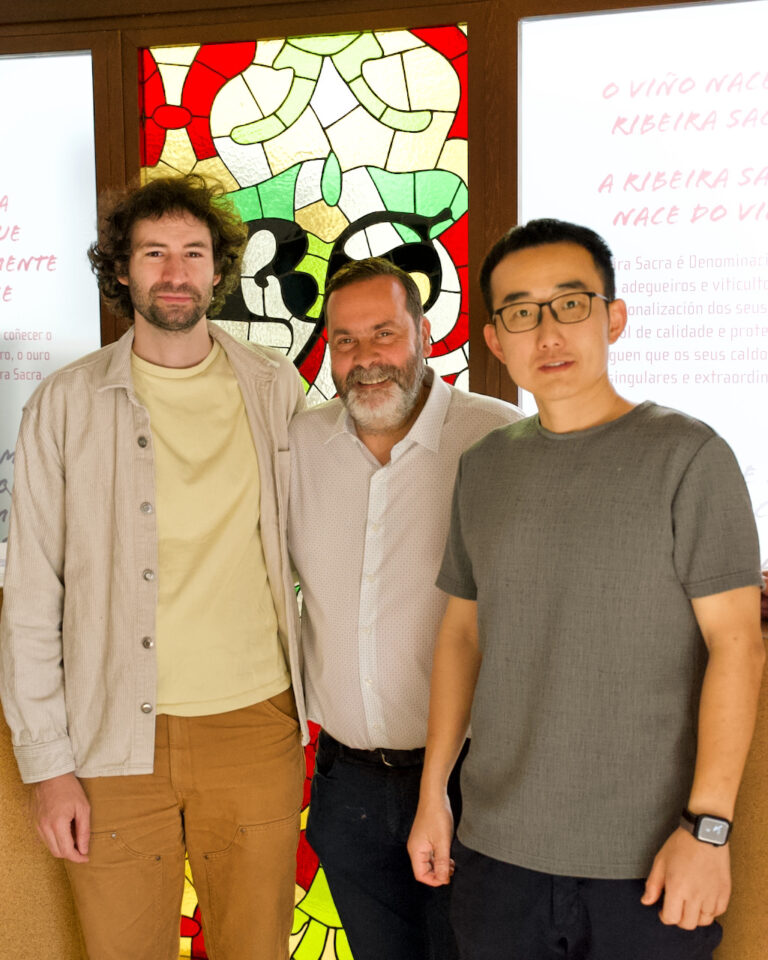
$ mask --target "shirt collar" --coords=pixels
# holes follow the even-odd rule
[[[278,364],[263,352],[253,349],[252,345],[243,344],[229,335],[217,324],[207,321],[208,331],[213,340],[219,342],[230,360],[237,365],[240,360],[246,360],[248,364],[247,372],[268,378],[273,378]],[[131,354],[134,338],[134,325],[115,343],[107,364],[103,379],[97,389],[124,388],[133,393],[133,382],[131,372]]]
[[[112,350],[101,382],[96,389],[105,389],[122,387],[132,391],[131,362],[131,353],[134,336],[134,329],[132,325],[119,339]]]
[[[419,415],[406,436],[393,447],[390,459],[395,460],[415,442],[428,449],[437,452],[439,448],[443,426],[451,398],[450,388],[440,377],[436,376],[433,368],[426,366],[425,373],[425,381],[430,387],[426,402]],[[334,429],[326,443],[340,435],[347,434],[359,441],[353,420],[346,407],[340,401],[340,408]]]

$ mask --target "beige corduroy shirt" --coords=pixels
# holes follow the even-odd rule
[[[15,476],[0,638],[0,692],[22,778],[31,783],[72,771],[85,777],[152,772],[156,697],[155,619],[157,588],[157,546],[153,445],[148,412],[134,396],[130,364],[133,330],[117,341],[47,377],[25,405],[15,459]],[[224,349],[240,385],[261,469],[261,535],[282,645],[292,676],[305,738],[306,734],[298,659],[295,596],[285,540],[289,464],[287,426],[294,413],[304,406],[304,393],[293,365],[277,353],[239,343],[213,324],[209,333]]]

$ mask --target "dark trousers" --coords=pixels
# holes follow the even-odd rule
[[[513,866],[464,847],[457,839],[452,850],[456,864],[450,913],[462,960],[710,960],[723,934],[718,923],[688,931],[662,924],[658,916],[659,905],[643,906],[640,902],[645,880],[601,880],[550,875]]]
[[[398,767],[356,759],[342,746],[322,732],[319,737],[306,838],[318,854],[355,960],[457,960],[458,955],[448,916],[450,887],[430,888],[414,880],[405,844],[416,812],[422,764],[418,762]],[[454,815],[458,815],[458,763],[450,787]]]

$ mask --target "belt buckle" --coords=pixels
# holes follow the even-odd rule
[[[384,748],[379,748],[379,753],[383,764],[389,767],[393,767],[396,765],[388,761],[386,757],[386,753]]]

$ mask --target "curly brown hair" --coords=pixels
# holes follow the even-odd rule
[[[102,296],[112,311],[119,317],[133,320],[134,312],[128,287],[118,279],[127,277],[133,226],[141,219],[158,219],[167,214],[189,214],[204,223],[210,229],[215,270],[222,277],[216,286],[208,314],[212,316],[220,311],[227,295],[235,289],[240,279],[240,263],[247,239],[247,228],[219,184],[209,184],[201,175],[192,174],[185,176],[157,178],[141,186],[106,195],[101,198],[98,239],[88,250],[88,257]]]

